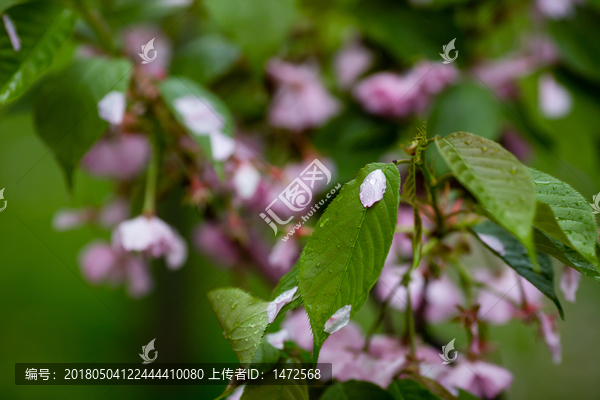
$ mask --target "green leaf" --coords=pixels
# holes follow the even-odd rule
[[[208,106],[218,117],[222,121],[224,125],[221,131],[226,137],[232,137],[234,124],[233,118],[228,108],[219,97],[188,78],[173,76],[164,81],[159,85],[159,89],[165,101],[179,123],[200,146],[207,155],[212,158],[211,138],[208,136],[209,132],[194,132],[186,123],[185,118],[176,107],[176,101],[181,98],[186,97],[199,100],[200,104]]]
[[[292,384],[288,382],[286,385],[266,384],[247,384],[245,387],[240,400],[308,400],[308,390],[306,384]]]
[[[499,257],[519,274],[530,282],[555,304],[559,312],[562,319],[564,319],[564,315],[562,307],[554,290],[554,274],[551,261],[548,255],[540,252],[537,255],[541,269],[540,273],[536,273],[528,256],[528,252],[520,242],[513,236],[505,230],[492,222],[488,221],[477,225],[471,229],[487,248]],[[504,251],[499,253],[499,250],[489,246],[479,235],[485,235],[494,237],[502,243]]]
[[[48,76],[41,85],[39,94],[34,109],[35,122],[38,134],[54,154],[64,171],[69,189],[72,187],[72,174],[79,161],[106,129],[109,124],[100,118],[97,104],[107,94],[114,91],[125,92],[128,86],[131,72],[133,67],[130,61],[123,59],[92,58],[76,61],[65,69]]]
[[[278,349],[274,347],[263,337],[261,343],[253,357],[252,365],[249,367],[257,369],[261,372],[266,372],[270,370],[279,360],[281,356],[282,352]]]
[[[240,50],[221,35],[213,34],[199,37],[188,43],[178,50],[174,58],[171,69],[174,75],[183,75],[192,79],[201,84],[208,84],[227,73],[240,57]]]
[[[498,102],[489,90],[475,83],[464,83],[445,90],[437,99],[428,122],[428,132],[433,137],[439,135],[443,137],[448,133],[460,131],[477,132],[479,136],[494,140],[499,137],[502,120],[502,113]]]
[[[549,209],[543,207],[540,211],[540,218],[535,218],[534,225],[544,233],[577,251],[588,261],[598,265],[598,260],[596,256],[596,248],[598,229],[591,207],[584,197],[566,183],[540,171],[530,168],[529,171],[532,176],[538,201],[547,205]]]
[[[340,193],[328,207],[320,219],[327,223],[318,223],[301,255],[299,263],[299,287],[305,308],[309,316],[314,338],[314,363],[318,360],[320,348],[328,335],[324,330],[325,322],[338,310],[344,306],[351,305],[351,316],[355,315],[365,303],[369,291],[378,279],[391,244],[397,219],[399,200],[400,177],[396,166],[392,164],[371,163],[359,171],[357,177],[343,186]],[[387,186],[383,199],[376,203],[371,207],[364,207],[359,199],[360,187],[367,175],[380,168],[386,177]]]
[[[408,167],[406,176],[403,187],[403,196],[404,200],[414,207],[417,203],[416,190],[416,184],[415,169],[414,160],[411,160]]]
[[[351,380],[343,383],[337,383],[329,387],[320,398],[320,400],[394,400],[395,398],[378,386],[372,383],[368,382]]]
[[[519,239],[526,246],[535,264],[535,256],[532,238],[532,225],[535,214],[536,202],[534,186],[528,171],[512,154],[495,142],[467,132],[456,132],[444,138],[436,137],[435,142],[438,150],[458,181],[473,195],[495,221]]]
[[[208,293],[208,298],[227,339],[228,339],[233,350],[241,363],[246,364],[252,362],[256,353],[260,346],[262,338],[268,325],[267,315],[266,310],[268,303],[257,299],[240,289],[236,288],[225,288],[214,290]]]
[[[275,53],[288,34],[297,14],[295,0],[205,0],[204,5],[210,18],[228,34],[244,51],[250,59],[256,71],[262,71],[264,61],[270,56]]]
[[[46,1],[40,1],[16,5],[3,12],[10,17],[15,27],[22,46],[18,52],[14,50],[3,22],[0,26],[0,104],[4,104],[17,98],[46,70],[51,63],[56,53],[63,43],[72,33],[75,20],[74,12],[55,3]]]
[[[534,231],[534,240],[536,248],[542,252],[548,254],[564,264],[573,268],[596,281],[600,281],[600,274],[593,264],[584,259],[578,252],[558,241],[548,236],[536,228]]]
[[[561,59],[569,67],[578,73],[597,82],[600,82],[600,72],[598,68],[600,64],[600,43],[597,39],[600,34],[600,17],[597,13],[582,9],[578,9],[575,15],[571,17],[558,20],[548,20],[550,32],[562,56]]]
[[[394,400],[440,400],[440,398],[432,393],[422,385],[413,379],[403,379],[401,380],[394,380],[387,389],[387,392],[391,394]]]
[[[479,398],[473,395],[468,392],[461,389],[459,389],[459,394],[458,399],[461,400],[480,400]]]

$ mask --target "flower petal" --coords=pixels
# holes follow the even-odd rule
[[[362,204],[365,207],[371,207],[375,203],[381,200],[386,190],[386,178],[381,169],[377,169],[369,174],[364,180],[360,187],[360,192],[359,196]]]
[[[266,310],[268,318],[268,322],[271,323],[274,321],[277,315],[281,308],[292,301],[295,294],[299,287],[297,286],[281,294],[271,302],[268,305]]]
[[[334,313],[325,323],[324,331],[327,333],[332,334],[339,330],[348,324],[350,320],[351,310],[352,305],[345,305]]]

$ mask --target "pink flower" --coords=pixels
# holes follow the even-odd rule
[[[504,324],[514,317],[518,309],[515,305],[520,305],[524,300],[531,307],[538,308],[542,307],[541,301],[542,293],[530,283],[516,274],[512,269],[505,267],[500,273],[493,273],[487,270],[479,270],[474,273],[476,280],[487,285],[490,289],[481,289],[477,298],[477,302],[480,306],[479,311],[479,318],[494,324]],[[525,299],[521,294],[525,293]]]
[[[234,266],[241,258],[238,248],[232,240],[226,235],[222,231],[217,224],[211,222],[207,222],[195,230],[193,237],[194,243],[198,249],[212,258],[217,263],[224,266]]]
[[[521,161],[526,161],[530,159],[533,151],[531,145],[517,133],[511,130],[504,133],[500,140],[500,144],[507,150],[513,154]]]
[[[562,85],[556,81],[553,75],[547,73],[540,76],[538,82],[538,94],[539,108],[542,115],[549,119],[558,119],[563,118],[569,115],[573,107],[573,99],[571,93]]]
[[[57,231],[65,231],[78,228],[92,220],[94,216],[93,210],[89,208],[82,208],[80,209],[64,209],[57,211],[53,218],[52,224],[53,228]]]
[[[460,388],[482,398],[491,399],[495,398],[503,391],[510,387],[513,378],[511,373],[507,370],[501,367],[481,361],[468,361],[464,362],[460,362],[446,374],[439,379],[440,383],[455,395],[459,394],[456,388]]]
[[[418,64],[404,75],[399,75],[388,72],[381,72],[370,76],[361,81],[354,89],[354,96],[368,112],[378,115],[394,117],[404,117],[413,113],[424,112],[432,97],[458,78],[458,73],[453,66],[423,62]]]
[[[581,277],[581,273],[574,269],[568,266],[564,266],[561,278],[560,287],[564,295],[566,300],[574,303],[576,300],[576,293],[578,289]]]
[[[272,267],[280,269],[285,272],[289,271],[298,259],[300,253],[296,239],[292,237],[285,241],[279,240],[269,255],[268,262]]]
[[[136,26],[131,29],[124,30],[124,47],[125,51],[136,63],[141,68],[155,78],[160,79],[167,77],[167,66],[170,64],[172,53],[171,45],[169,40],[159,28],[154,26]],[[155,49],[144,52],[141,48],[154,39],[152,46]],[[142,60],[140,53],[145,55],[150,59],[155,58],[151,63],[142,64]]]
[[[121,198],[116,198],[103,206],[100,210],[98,214],[97,219],[99,225],[105,228],[112,228],[114,227],[128,218],[130,214],[129,211],[129,204],[125,199]]]
[[[313,338],[308,317],[304,309],[300,309],[286,315],[286,319],[282,322],[281,327],[289,332],[291,340],[297,344],[301,348],[307,351],[311,351],[313,346]]]
[[[438,279],[429,281],[426,288],[425,299],[426,303],[425,312],[425,318],[432,323],[438,323],[446,320],[457,313],[457,306],[461,304],[463,300],[461,293],[452,280],[447,275],[443,275]]]
[[[274,80],[277,86],[269,111],[268,117],[271,125],[297,132],[322,125],[338,113],[340,109],[340,102],[330,95],[320,81],[316,72],[306,65],[295,65],[276,59],[271,59],[267,65],[267,72]]]
[[[364,46],[357,42],[353,42],[345,46],[335,54],[334,66],[338,83],[341,88],[348,88],[373,64],[373,54]]]
[[[21,42],[17,31],[14,23],[8,14],[3,14],[2,19],[5,29],[7,33],[12,47],[15,52],[19,52],[21,48]]]
[[[187,245],[185,241],[176,231],[163,221],[156,217],[149,217],[142,215],[133,219],[122,222],[118,226],[113,233],[113,243],[116,247],[120,246],[127,251],[132,251],[143,252],[155,258],[165,256],[167,265],[170,269],[176,269],[181,267],[187,259]]]
[[[290,339],[289,332],[285,329],[283,329],[279,331],[274,333],[265,335],[265,337],[266,341],[274,347],[280,350],[284,348],[284,343]]]
[[[80,267],[85,278],[90,282],[96,284],[104,282],[115,284],[127,282],[129,294],[133,297],[139,297],[144,295],[150,291],[153,286],[153,282],[146,265],[141,259],[122,250],[113,248],[107,244],[97,243],[89,244],[81,253],[80,258]]]
[[[405,311],[407,302],[407,292],[405,287],[400,285],[404,275],[409,269],[408,265],[397,266],[389,265],[385,265],[375,288],[375,293],[379,300],[383,301],[390,297],[390,306],[398,310]],[[411,302],[413,309],[418,309],[422,301],[425,282],[423,276],[420,272],[413,270],[410,276],[411,280],[409,284],[409,288],[411,297]],[[393,290],[394,294],[391,294]]]
[[[234,187],[238,196],[244,200],[250,200],[255,194],[261,179],[260,173],[248,162],[243,162],[236,170],[234,174],[233,181]]]
[[[268,305],[266,311],[268,318],[268,323],[272,323],[275,319],[280,311],[285,305],[290,303],[293,299],[298,289],[298,286],[295,287],[282,293],[278,296],[272,301]]]
[[[560,339],[560,335],[558,332],[554,318],[542,312],[538,312],[537,314],[540,325],[540,331],[552,355],[553,361],[556,364],[560,364],[562,359],[562,352]]]
[[[574,12],[575,4],[581,4],[583,0],[536,0],[535,4],[538,10],[546,17],[557,20],[572,16]]]
[[[146,164],[150,153],[150,146],[145,136],[137,134],[127,134],[109,138],[103,138],[96,142],[92,148],[88,151],[81,161],[81,165],[90,173],[98,176],[121,180],[128,180],[133,178],[138,175],[142,171]]]

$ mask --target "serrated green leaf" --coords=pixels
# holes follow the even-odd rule
[[[519,274],[530,282],[556,305],[562,319],[564,319],[564,315],[562,307],[554,290],[554,274],[550,257],[546,254],[539,252],[537,254],[539,262],[541,268],[539,273],[535,272],[532,264],[528,256],[528,252],[520,242],[506,230],[490,221],[488,221],[471,228],[475,235],[483,244]],[[480,235],[486,235],[494,237],[501,242],[504,248],[504,253],[497,252],[498,250],[491,247],[478,236]]]
[[[417,203],[416,192],[416,184],[415,169],[414,160],[411,160],[408,167],[406,176],[403,187],[403,197],[408,203],[414,207]]]
[[[535,264],[535,254],[532,239],[532,225],[535,214],[536,204],[534,185],[526,167],[519,162],[516,157],[495,142],[467,132],[456,132],[444,138],[436,137],[435,142],[439,152],[458,180],[478,201],[495,221],[519,239],[526,247]]]
[[[536,228],[534,231],[534,242],[537,249],[555,258],[562,263],[571,267],[583,274],[597,281],[600,281],[600,274],[593,264],[584,259],[583,256],[574,250],[560,242],[548,236]]]
[[[15,27],[21,46],[19,51],[14,50],[4,25],[0,23],[0,104],[4,104],[17,98],[46,70],[51,63],[57,51],[72,33],[75,20],[75,15],[73,11],[53,2],[43,1],[37,1],[13,6],[2,13],[10,17]]]
[[[249,294],[238,288],[224,288],[211,291],[207,294],[208,298],[227,339],[228,339],[233,350],[241,363],[246,364],[252,362],[267,328],[268,322],[266,310],[268,303],[264,301],[256,299]]]
[[[72,185],[72,174],[79,161],[106,129],[109,124],[99,117],[97,103],[111,91],[125,92],[129,84],[129,79],[133,66],[129,60],[122,59],[91,58],[77,61],[66,68],[54,74],[47,76],[40,88],[40,93],[34,108],[34,115],[37,133],[52,151],[64,171],[69,189]]]
[[[261,343],[253,357],[252,365],[249,367],[257,369],[261,372],[266,372],[270,370],[279,360],[281,356],[282,352],[278,349],[272,346],[266,339],[266,337],[262,337]]]
[[[325,322],[341,307],[351,305],[351,316],[355,315],[365,303],[369,291],[378,279],[391,244],[397,219],[399,200],[400,177],[396,166],[392,164],[373,163],[360,170],[356,178],[343,186],[339,194],[322,215],[321,220],[328,220],[327,224],[317,224],[301,255],[299,263],[299,287],[303,302],[310,319],[314,340],[314,363],[318,360],[319,349],[328,336],[324,330]],[[387,186],[383,199],[377,202],[371,207],[364,207],[359,199],[360,187],[367,175],[380,168],[386,177]]]
[[[540,171],[530,168],[529,170],[534,182],[537,200],[547,205],[552,213],[541,211],[542,215],[534,220],[534,226],[551,237],[579,252],[588,261],[598,265],[598,260],[596,256],[596,248],[598,229],[591,207],[584,197],[576,191],[568,184]]]
[[[320,398],[320,400],[366,400],[364,399],[373,400],[394,400],[394,397],[375,384],[368,382],[351,380],[343,383],[337,383],[329,387]]]
[[[294,380],[295,385],[289,382],[285,385],[279,385],[275,384],[272,374],[268,374],[268,378],[266,378],[272,382],[265,382],[265,385],[261,380],[261,384],[254,383],[246,385],[240,400],[309,400],[307,385]]]
[[[418,382],[412,379],[404,379],[400,380],[396,379],[391,383],[387,389],[387,392],[391,394],[394,400],[440,400],[440,398],[432,393],[425,387]]]
[[[212,158],[212,154],[211,139],[208,132],[205,133],[195,132],[186,124],[185,118],[175,106],[177,100],[189,96],[194,99],[198,99],[201,104],[209,107],[223,123],[223,128],[221,131],[226,137],[232,137],[232,130],[234,126],[234,120],[228,108],[218,96],[188,78],[175,76],[167,79],[159,85],[160,92],[168,106],[179,123],[200,146],[207,155]]]

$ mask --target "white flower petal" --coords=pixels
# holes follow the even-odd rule
[[[12,46],[15,52],[19,52],[21,48],[21,42],[13,22],[9,15],[5,14],[1,16],[2,18],[5,28]]]
[[[326,321],[324,331],[327,333],[332,334],[339,330],[348,324],[350,320],[351,310],[352,305],[345,305],[334,313],[330,318]]]
[[[499,254],[503,256],[505,253],[505,248],[501,241],[495,237],[490,235],[484,234],[478,234],[479,239],[483,242],[489,247]]]
[[[364,207],[371,207],[375,203],[381,200],[386,190],[386,178],[380,168],[370,173],[364,180],[360,187],[360,195],[359,195],[361,202]]]
[[[295,294],[298,289],[297,286],[281,294],[271,302],[268,305],[266,310],[268,318],[268,322],[271,323],[274,321],[281,308],[292,301]]]
[[[223,118],[216,112],[214,107],[209,100],[193,95],[187,95],[174,100],[174,106],[178,113],[183,117],[185,125],[196,135],[208,135],[212,132],[221,130],[224,125]]]
[[[260,174],[250,163],[245,163],[236,170],[233,180],[234,186],[239,197],[246,200],[253,197],[260,182]]]
[[[559,84],[551,74],[545,74],[540,76],[538,83],[539,94],[538,92],[539,107],[542,114],[549,119],[560,119],[570,114],[573,106],[573,99],[571,94],[563,85]]]
[[[284,345],[285,342],[290,340],[291,339],[289,333],[286,329],[283,329],[279,331],[271,334],[267,334],[265,337],[266,341],[274,347],[278,349],[283,349]]]
[[[234,153],[235,149],[235,140],[230,137],[225,135],[219,131],[215,131],[210,133],[211,145],[211,149],[213,158],[218,161],[225,161]]]
[[[103,97],[97,104],[99,117],[113,125],[120,125],[123,120],[126,104],[124,92],[112,91]]]

